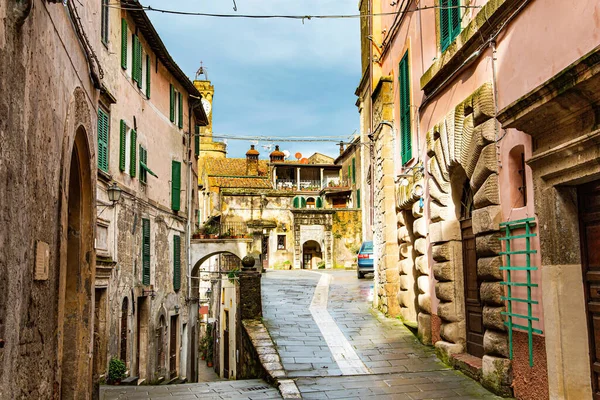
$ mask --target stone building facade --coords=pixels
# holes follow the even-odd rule
[[[597,157],[593,148],[596,121],[597,40],[585,32],[597,31],[598,23],[588,16],[598,12],[598,4],[588,1],[567,4],[559,1],[472,1],[464,4],[434,0],[423,2],[388,2],[373,0],[359,2],[360,13],[385,15],[364,18],[361,23],[362,79],[356,92],[363,140],[373,139],[365,183],[369,182],[374,202],[373,230],[376,262],[376,307],[416,328],[422,342],[435,345],[442,360],[465,371],[497,393],[523,398],[588,398],[596,388],[594,341],[594,238],[594,180],[598,178]],[[557,15],[577,29],[555,28],[551,37],[537,37]],[[511,284],[531,282],[530,290]],[[369,226],[368,215],[363,216],[363,226]],[[560,347],[567,339],[573,346]],[[507,266],[519,266],[508,273]],[[560,294],[568,292],[569,302]]]
[[[95,17],[100,11],[100,3],[85,1],[64,5],[49,1],[30,0],[18,2],[0,1],[0,85],[2,93],[0,101],[0,218],[3,227],[0,232],[0,398],[88,399],[92,396],[93,283],[95,271],[96,253],[94,248],[95,184],[97,156],[96,137],[96,113],[102,70],[97,61],[89,56],[99,48],[94,44],[101,33]],[[86,42],[83,32],[92,43]]]
[[[197,161],[195,154],[194,127],[209,123],[201,103],[201,94],[172,59],[145,13],[137,2],[125,1],[126,9],[107,7],[102,8],[103,36],[97,40],[99,58],[104,68],[102,91],[98,104],[98,146],[101,150],[98,160],[97,201],[97,270],[95,282],[95,300],[97,323],[94,330],[95,370],[98,376],[105,375],[110,358],[118,358],[125,362],[129,377],[140,383],[151,383],[176,379],[196,380],[196,315],[189,311],[195,310],[190,288],[189,243],[197,208]],[[109,192],[115,184],[121,191],[120,200],[114,203],[109,200]]]

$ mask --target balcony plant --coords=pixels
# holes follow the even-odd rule
[[[121,380],[125,377],[126,367],[125,363],[121,360],[113,357],[109,362],[108,379],[108,383],[116,385],[120,384]]]
[[[207,224],[204,226],[205,232],[209,237],[209,238],[214,239],[218,238],[218,226],[215,224]]]

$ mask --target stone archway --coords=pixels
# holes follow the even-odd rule
[[[90,392],[91,374],[90,360],[93,319],[92,287],[94,275],[93,228],[93,214],[90,157],[86,131],[81,125],[76,131],[70,157],[66,190],[67,193],[65,215],[67,229],[63,232],[64,262],[61,266],[60,280],[59,329],[62,341],[59,345],[61,364],[60,386],[61,398],[87,398]]]
[[[308,240],[302,244],[302,269],[317,269],[318,265],[323,259],[323,255],[322,250],[320,244],[316,241],[312,240]]]
[[[440,302],[437,308],[437,315],[441,319],[440,340],[435,343],[444,359],[452,363],[452,355],[466,351],[466,326],[463,254],[463,243],[459,213],[463,182],[467,181],[473,194],[472,232],[475,237],[475,248],[477,259],[477,278],[481,281],[480,292],[483,307],[484,349],[482,379],[492,381],[499,386],[507,384],[497,380],[505,376],[510,364],[507,352],[507,338],[501,313],[504,309],[503,290],[500,284],[503,276],[499,268],[501,264],[499,253],[501,249],[499,227],[502,218],[499,199],[497,149],[496,142],[497,122],[493,117],[495,112],[492,85],[484,84],[460,104],[427,134],[429,211],[430,221],[429,229],[432,252],[436,296]]]

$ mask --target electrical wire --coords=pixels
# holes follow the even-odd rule
[[[140,4],[123,5],[120,3],[109,3],[108,7],[131,11],[136,11],[143,10],[176,15],[224,18],[267,19],[283,19],[300,20],[302,21],[316,19],[344,19],[367,18],[381,16],[399,15],[399,12],[391,12],[364,14],[342,14],[320,15],[291,15],[281,14],[263,15],[241,14],[232,14],[210,13],[186,11],[156,8],[149,6],[144,6]],[[449,6],[444,7],[436,6],[425,6],[403,11],[403,13],[410,13],[432,9],[450,9],[454,8],[473,9],[481,8],[483,6],[463,5]]]

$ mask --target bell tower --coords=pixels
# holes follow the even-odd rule
[[[200,127],[199,130],[201,136],[200,141],[200,151],[199,158],[209,157],[220,158],[226,157],[226,144],[222,142],[215,142],[212,137],[213,131],[213,115],[212,111],[214,92],[214,87],[208,77],[207,68],[203,66],[202,61],[200,67],[198,70],[194,81],[194,85],[202,95],[202,106],[208,118],[208,125],[204,127]]]

